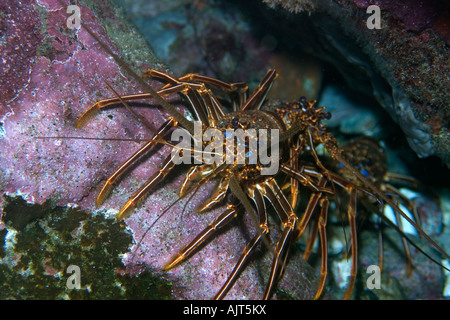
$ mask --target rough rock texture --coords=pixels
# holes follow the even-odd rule
[[[381,275],[381,284],[380,289],[369,290],[363,287],[365,291],[362,295],[368,297],[369,293],[374,294],[380,299],[442,299],[442,294],[444,286],[444,275],[441,267],[426,257],[415,248],[409,245],[413,266],[413,271],[409,277],[407,273],[407,264],[403,253],[404,251],[400,237],[394,230],[386,230],[383,234],[384,263]],[[361,269],[366,271],[369,265],[378,265],[378,254],[377,250],[363,250],[359,260]],[[377,247],[378,243],[378,238],[374,232],[363,232],[361,235],[361,245],[365,247]],[[418,237],[414,237],[414,241],[423,248],[427,248],[427,243]]]
[[[145,0],[127,0],[121,2],[127,14],[154,51],[158,58],[168,64],[175,75],[182,75],[194,72],[210,76],[228,82],[247,82],[251,89],[255,89],[270,67],[278,70],[279,75],[267,97],[292,100],[304,95],[310,99],[317,99],[320,90],[322,73],[321,67],[316,59],[303,55],[295,57],[276,50],[278,38],[254,26],[254,20],[248,17],[249,12],[257,12],[253,8],[248,11],[241,9],[247,5],[254,6],[251,2],[200,0],[196,1],[180,0],[149,2]]]
[[[281,7],[285,8],[294,13],[297,13],[305,11],[312,11],[316,9],[315,1],[305,0],[264,0],[262,1],[266,3],[271,7],[281,6]]]
[[[291,14],[286,20],[291,25],[281,25],[282,29],[304,30],[292,39],[336,66],[352,87],[375,97],[404,131],[410,145],[420,157],[435,155],[439,157],[450,167],[450,136],[449,132],[450,106],[449,94],[450,82],[448,75],[450,71],[449,30],[450,13],[448,3],[441,1],[409,0],[396,1],[386,0],[372,1],[339,0],[335,1],[317,1],[314,9],[310,10],[309,14],[295,15]],[[371,14],[366,13],[367,7],[374,4],[381,8],[381,29],[368,29],[366,23]],[[291,11],[295,11],[301,1],[264,1],[274,5],[281,3]]]
[[[143,143],[139,139],[148,139],[153,132],[123,108],[111,108],[96,116],[82,129],[74,129],[75,120],[96,101],[114,96],[108,85],[121,94],[143,91],[83,28],[73,31],[66,28],[67,13],[57,0],[17,1],[7,0],[0,5],[1,17],[0,67],[2,74],[0,90],[0,185],[1,198],[0,247],[3,276],[0,281],[10,286],[3,298],[135,298],[211,298],[221,286],[254,231],[253,224],[247,217],[232,224],[187,261],[169,272],[162,272],[161,268],[170,256],[195,236],[225,208],[220,208],[201,215],[194,211],[210,193],[212,185],[206,185],[191,199],[187,197],[178,202],[177,191],[187,168],[176,169],[161,186],[155,189],[122,224],[112,219],[134,191],[157,170],[169,151],[165,146],[149,154],[149,159],[138,164],[116,185],[112,194],[101,208],[94,208],[94,201],[105,179]],[[164,65],[157,61],[136,33],[120,17],[121,13],[106,1],[97,1],[89,6],[81,5],[81,20],[114,52],[121,55],[137,72],[152,67],[165,70]],[[293,250],[283,278],[276,293],[277,298],[312,298],[316,289],[314,272],[301,259],[299,251]],[[261,298],[266,283],[272,256],[266,250],[265,254],[252,261],[227,298]],[[161,125],[168,115],[150,100],[147,106],[135,105],[135,110],[146,117],[153,128]],[[72,292],[64,286],[67,276],[64,269],[75,260],[79,263],[84,291]],[[209,44],[218,51],[222,50],[220,38],[234,33],[217,21],[215,37]],[[272,241],[279,235],[279,221],[270,221]],[[313,86],[312,94],[317,94],[320,83],[320,71]],[[231,65],[225,56],[216,56],[227,68]],[[147,284],[155,289],[157,296],[150,291],[140,294]],[[167,99],[183,110],[178,97]],[[97,291],[102,282],[112,286],[104,291]],[[249,42],[252,54],[267,52],[254,49],[253,42]],[[105,280],[96,278],[95,269],[100,270]],[[238,32],[236,39],[247,39],[244,32]],[[280,87],[276,94],[286,91],[288,85]],[[199,9],[207,1],[195,1]],[[151,81],[151,86],[158,89],[162,85]],[[296,83],[294,73],[288,83]],[[111,140],[107,138],[131,139],[127,141]],[[260,60],[255,58],[255,66],[260,66]]]
[[[28,203],[20,197],[12,197],[4,196],[3,214],[2,219],[9,226],[1,231],[0,268],[0,280],[2,284],[0,299],[122,299],[172,299],[170,282],[147,270],[135,276],[123,271],[125,267],[122,261],[122,256],[129,248],[132,242],[132,234],[124,225],[113,217],[107,217],[101,212],[94,214],[69,206],[63,207],[55,205],[50,199],[42,205]],[[71,270],[71,266],[79,266],[79,277]]]
[[[60,268],[68,266],[70,258],[81,254],[81,280],[85,274],[90,280],[93,273],[82,273],[94,263],[86,261],[90,255],[70,250],[81,250],[76,238],[69,238],[68,249],[60,254],[39,255],[39,251],[52,250],[59,244],[53,238],[62,236],[48,224],[54,224],[56,206],[78,206],[84,210],[95,210],[94,201],[105,179],[142,144],[132,139],[148,139],[153,132],[123,108],[111,108],[92,119],[83,129],[77,130],[74,126],[76,119],[97,100],[114,96],[106,84],[110,85],[120,94],[140,92],[139,86],[125,75],[107,52],[82,28],[73,31],[66,28],[67,10],[54,0],[20,1],[2,1],[1,7],[3,36],[7,41],[1,41],[2,72],[1,93],[0,183],[2,214],[1,228],[2,243],[12,246],[2,257],[2,262],[9,263],[6,280],[12,286],[21,286],[24,281],[10,282],[15,273],[27,270],[36,286],[44,286],[40,281],[49,275],[58,278],[66,276]],[[206,186],[192,198],[177,202],[177,191],[184,176],[186,167],[175,171],[166,182],[149,195],[126,221],[137,245],[122,258],[127,271],[133,275],[145,270],[161,275],[172,282],[173,298],[209,299],[213,297],[234,265],[252,232],[252,222],[234,224],[197,252],[191,259],[170,271],[163,274],[161,268],[167,259],[204,228],[224,207],[199,216],[194,210],[208,196],[211,186]],[[96,1],[94,14],[91,7],[80,5],[82,23],[89,28],[114,52],[133,62],[132,66],[141,71],[149,67],[162,68],[135,37],[128,35],[134,31],[115,16],[120,13],[106,1]],[[156,171],[169,150],[165,146],[152,152],[148,160],[138,164],[120,182],[99,213],[107,215],[115,214],[138,187]],[[279,289],[280,297],[311,298],[315,292],[314,273],[308,265],[301,260],[298,252],[292,255]],[[266,252],[263,258],[252,261],[227,298],[260,298],[263,292],[272,255]],[[74,230],[83,241],[95,241],[92,249],[98,250],[99,241],[112,241],[124,232],[123,228],[113,229],[111,221],[102,223],[99,233],[110,227],[117,232],[104,237],[93,238],[83,235],[87,225],[94,229],[97,224],[88,222],[98,218],[76,211],[84,228]],[[159,127],[168,115],[148,100],[149,105],[135,108],[155,127]],[[7,201],[16,201],[14,196],[20,196],[30,203],[45,206],[22,211],[25,218],[18,221],[10,216],[16,214]],[[70,297],[59,284],[58,292],[41,290],[38,295],[50,298]],[[36,236],[38,248],[36,256],[26,256],[28,239]],[[17,295],[5,293],[5,297],[26,298],[36,297],[29,287]],[[110,277],[112,272],[119,272],[123,266],[117,264],[100,268]],[[99,296],[85,292],[74,297],[94,298]],[[112,43],[106,31],[121,45],[121,51]],[[132,141],[102,140],[98,138],[124,138]],[[120,249],[112,254],[123,254],[127,246],[122,244]],[[278,222],[274,222],[272,235],[276,236]],[[151,82],[152,87],[162,87],[158,82]],[[175,203],[166,213],[164,208]],[[107,254],[104,261],[113,259]],[[178,97],[168,99],[176,102]]]

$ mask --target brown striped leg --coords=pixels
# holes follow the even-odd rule
[[[113,105],[124,106],[123,102],[134,101],[136,100],[149,99],[153,98],[153,95],[148,93],[142,93],[140,94],[136,94],[130,95],[120,96],[113,98],[99,101],[93,105],[82,114],[78,119],[76,123],[76,128],[81,128],[91,119],[102,109]],[[183,92],[183,91],[188,89],[188,84],[180,84],[175,86],[174,86],[163,89],[157,92],[160,96],[166,96],[172,94]]]
[[[145,77],[147,76],[161,79],[169,83],[165,85],[162,89],[167,89],[171,86],[184,86],[184,89],[180,93],[184,94],[187,99],[192,107],[197,119],[203,123],[208,124],[208,119],[198,98],[194,91],[202,88],[202,84],[189,83],[183,82],[170,75],[166,73],[151,69],[144,72],[143,75]]]
[[[199,234],[188,244],[185,246],[166,263],[163,268],[164,270],[168,270],[172,268],[179,263],[189,257],[196,248],[209,239],[221,228],[228,224],[230,221],[236,217],[238,213],[234,205],[229,205],[226,211],[221,214],[207,227]]]
[[[198,210],[199,213],[209,210],[211,208],[222,200],[223,200],[226,194],[227,194],[229,183],[229,179],[222,178],[219,183],[215,189],[214,193],[212,195]]]
[[[119,219],[123,218],[125,214],[135,207],[140,200],[158,183],[170,172],[175,165],[175,163],[173,160],[171,153],[165,160],[162,165],[160,169],[149,179],[133,194],[119,213],[118,218]]]
[[[260,83],[258,87],[246,101],[244,105],[242,105],[241,110],[259,110],[273,83],[273,82],[278,75],[275,70],[268,70],[268,71],[263,79]]]
[[[357,233],[356,229],[357,195],[357,189],[350,186],[349,190],[350,196],[348,208],[348,212],[347,213],[350,226],[351,234],[351,251],[352,259],[351,268],[351,272],[348,285],[347,290],[344,296],[344,300],[348,300],[351,297],[353,290],[356,278],[357,270]]]
[[[267,223],[267,216],[266,209],[263,197],[260,191],[256,188],[252,188],[248,190],[249,197],[253,199],[256,204],[259,221],[259,229],[257,233],[251,241],[247,244],[233,270],[219,292],[216,295],[214,299],[218,300],[223,299],[228,291],[233,285],[239,275],[243,269],[247,260],[250,256],[250,255],[260,242],[263,235],[267,234],[269,230]]]
[[[305,261],[309,259],[310,255],[312,252],[315,242],[318,233],[319,227],[319,216],[315,221],[314,225],[310,233],[306,246],[305,250],[303,254],[303,258]]]
[[[404,249],[405,255],[407,262],[407,274],[408,278],[410,275],[411,277],[413,265],[412,267],[412,261],[408,244],[406,238],[402,236],[403,237],[401,237]],[[398,228],[403,232],[402,219],[401,215],[397,212],[395,210],[395,216]]]
[[[299,237],[303,234],[315,208],[316,208],[317,204],[319,200],[323,193],[315,192],[311,194],[310,198],[304,213],[298,225],[299,234],[296,236]],[[323,177],[319,180],[318,187],[325,187],[325,186],[327,182],[327,177]]]
[[[323,176],[321,173],[317,172],[312,173],[308,172],[308,173],[303,170],[303,166],[299,170],[298,172],[294,170],[288,166],[284,164],[280,164],[280,170],[284,172],[293,178],[297,179],[297,180],[314,192],[319,192],[334,195],[335,192],[330,189],[328,189],[324,187],[320,187],[316,184],[314,182],[312,178],[318,176],[320,180]]]
[[[383,227],[382,220],[378,215],[377,219],[376,226],[378,233],[378,242],[379,246],[378,250],[379,264],[380,272],[382,272],[383,268],[384,257],[383,238],[382,229]]]
[[[176,126],[176,121],[171,118],[169,118],[158,130],[154,135],[150,141],[149,141],[132,155],[129,159],[120,166],[107,180],[99,194],[96,200],[96,206],[101,205],[109,194],[113,186],[113,185],[122,174],[140,158],[148,152],[152,148],[158,143],[161,143],[167,133],[172,127]]]
[[[322,197],[320,203],[321,208],[320,215],[318,219],[319,230],[319,234],[321,247],[321,264],[319,284],[318,289],[314,298],[315,299],[319,298],[323,290],[327,274],[327,257],[328,253],[327,248],[326,227],[327,219],[328,205],[329,205],[327,197]]]
[[[233,106],[233,111],[239,111],[240,106],[242,106],[245,102],[248,89],[248,85],[244,82],[234,83],[227,83],[217,79],[197,74],[189,74],[184,76],[179,79],[181,81],[196,81],[204,83],[210,85],[216,89],[228,94],[232,100]]]
[[[292,242],[293,235],[297,227],[296,225],[298,219],[293,210],[290,204],[275,181],[273,179],[265,182],[265,195],[273,205],[283,225],[283,230],[275,248],[274,257],[268,283],[267,284],[265,293],[263,298],[268,299],[274,286],[279,279],[283,271],[287,256],[288,250]]]

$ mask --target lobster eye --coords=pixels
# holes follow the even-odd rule
[[[329,120],[332,118],[332,114],[329,112],[324,112],[323,115],[324,119]]]
[[[231,123],[233,127],[237,127],[239,123],[239,119],[240,118],[236,117],[232,119],[231,122]]]
[[[307,102],[307,100],[305,96],[301,96],[299,99],[300,104],[305,105]]]

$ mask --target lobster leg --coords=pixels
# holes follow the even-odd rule
[[[247,244],[233,270],[219,292],[216,295],[214,299],[218,300],[223,298],[228,291],[232,286],[236,280],[240,273],[244,267],[246,262],[250,255],[257,246],[261,240],[263,236],[268,233],[269,229],[267,223],[267,217],[266,210],[263,197],[260,191],[256,187],[248,190],[249,196],[255,201],[260,224],[259,225],[260,230],[258,232],[251,241]]]
[[[125,205],[121,210],[117,218],[119,219],[123,218],[126,213],[137,205],[138,202],[158,183],[170,172],[175,165],[175,163],[172,158],[172,155],[169,155],[165,160],[162,165],[161,169],[160,169],[149,179],[132,195]]]
[[[202,99],[208,114],[208,122],[211,126],[215,127],[219,119],[221,119],[224,115],[224,113],[222,109],[214,102],[218,102],[212,99],[214,99],[210,90],[203,86],[201,89],[197,90],[198,93]]]
[[[144,72],[143,75],[145,77],[149,77],[147,76],[164,80],[168,82],[162,89],[163,90],[170,89],[171,84],[174,87],[182,86],[184,90],[180,90],[180,92],[185,95],[193,109],[194,112],[198,120],[207,125],[209,122],[208,118],[205,113],[201,104],[195,92],[199,90],[204,89],[204,84],[191,83],[185,82],[170,75],[166,73],[151,69]]]
[[[347,290],[344,296],[345,301],[346,300],[350,299],[354,286],[356,278],[357,270],[357,242],[356,219],[356,215],[357,209],[356,211],[357,199],[357,189],[350,186],[349,190],[350,196],[347,214],[349,222],[351,235],[351,253],[352,257],[351,268],[351,272],[348,285]]]
[[[246,94],[248,90],[248,86],[246,82],[231,83],[227,83],[217,79],[197,74],[189,74],[180,78],[180,81],[196,81],[211,85],[213,87],[223,92],[228,94],[232,100],[233,104],[233,111],[239,111],[239,106],[243,105],[246,99]]]
[[[378,215],[377,219],[376,224],[375,224],[378,235],[378,246],[379,244],[378,251],[378,256],[379,262],[378,264],[381,272],[383,269],[384,261],[384,257],[383,238],[383,234],[382,229],[383,227],[381,218]]]
[[[412,272],[412,261],[408,244],[405,238],[403,237],[402,236],[402,241],[406,258],[407,262],[407,275],[410,276]],[[397,224],[399,228],[399,229],[403,231],[402,220],[401,215],[397,212],[395,212],[395,216]]]
[[[309,173],[305,173],[303,172],[303,168],[301,169],[297,172],[288,166],[284,164],[280,164],[280,170],[281,170],[287,174],[301,182],[304,186],[306,186],[312,190],[313,192],[317,192],[326,193],[331,195],[335,195],[333,191],[324,187],[320,187],[313,183],[313,181]],[[319,176],[323,176],[320,174],[319,172]]]
[[[417,211],[417,207],[413,201],[412,201],[402,194],[400,190],[399,190],[394,186],[387,184],[383,186],[386,191],[387,192],[399,197],[399,198],[403,205],[405,205],[408,210],[412,213],[414,219],[420,227],[421,226],[422,226],[420,218]]]
[[[247,82],[229,83],[225,82],[217,79],[199,74],[192,73],[186,75],[179,78],[180,81],[196,81],[208,84],[221,91],[227,93],[232,93],[238,91],[244,91],[248,90]]]
[[[96,200],[96,205],[98,206],[102,204],[110,192],[113,185],[122,174],[140,158],[144,155],[153,147],[162,140],[169,130],[174,126],[176,126],[176,121],[171,118],[168,119],[160,128],[157,133],[153,136],[151,140],[149,141],[132,155],[129,159],[120,166],[107,180],[105,184],[99,194]]]
[[[198,210],[199,213],[203,212],[209,209],[222,200],[225,196],[228,190],[229,183],[229,179],[223,178],[220,181],[213,194],[207,202],[201,206]]]
[[[247,110],[259,110],[273,83],[273,82],[278,75],[276,71],[272,69],[268,71],[256,90],[252,94],[245,102],[245,104],[241,107],[240,111]]]
[[[299,232],[297,236],[297,238],[301,236],[304,232],[307,225],[318,202],[322,195],[322,193],[313,193],[310,197],[307,207],[303,216],[298,225],[298,228]],[[318,183],[318,187],[325,187],[327,181],[326,177],[322,177]]]
[[[283,224],[283,229],[282,234],[279,239],[276,246],[270,276],[266,288],[264,299],[268,299],[273,287],[281,275],[286,261],[288,249],[296,229],[298,219],[293,210],[290,204],[275,181],[273,179],[265,182],[265,196],[267,197],[274,207]]]
[[[305,250],[303,254],[303,258],[305,261],[309,259],[311,252],[312,254],[313,246],[314,246],[318,231],[319,227],[319,217],[318,217],[315,222],[308,239]]]
[[[148,93],[140,93],[142,94],[137,94],[121,96],[116,97],[99,101],[93,105],[82,114],[78,119],[76,123],[76,128],[81,128],[93,117],[102,109],[115,104],[120,104],[124,101],[132,101],[145,99],[149,99],[153,98],[153,95]],[[182,92],[188,89],[189,85],[181,83],[181,84],[158,91],[157,94],[161,96],[165,96],[176,93]]]
[[[395,195],[399,197],[400,200],[407,208],[412,214],[414,219],[418,225],[422,225],[418,214],[416,205],[410,200],[406,197],[396,188],[390,185],[385,186],[386,191]],[[407,262],[407,275],[409,276],[411,275],[413,266],[409,248],[406,238],[402,236],[402,241],[404,248],[405,255]],[[395,211],[395,215],[398,227],[403,231],[402,222],[403,219],[399,213]]]
[[[197,248],[203,243],[212,237],[218,230],[226,225],[237,216],[237,211],[234,205],[229,205],[227,209],[221,214],[207,227],[199,234],[188,244],[185,246],[164,265],[163,269],[168,270],[172,268],[185,259],[191,255],[193,251]]]
[[[320,275],[319,286],[314,299],[318,299],[322,293],[326,278],[327,274],[327,247],[326,228],[327,218],[328,204],[328,200],[326,197],[322,197],[320,203],[321,209],[319,219],[318,217],[319,232],[321,248],[321,264]]]
[[[291,169],[295,171],[295,172],[299,172],[299,159],[301,152],[303,148],[303,143],[301,143],[299,139],[297,139],[295,145],[289,149],[290,155],[290,156],[289,160]],[[297,205],[298,201],[299,187],[299,181],[291,176],[290,180],[291,198],[291,206],[295,209]]]

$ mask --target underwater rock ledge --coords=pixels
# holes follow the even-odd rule
[[[309,1],[299,0],[263,0],[272,7],[286,9],[288,23],[280,28],[285,29],[304,30],[291,38],[293,42],[301,43],[306,50],[317,55],[336,66],[352,87],[374,97],[390,114],[403,130],[411,147],[419,157],[438,156],[450,168],[450,94],[450,80],[448,76],[450,72],[450,15],[449,4],[442,1],[408,0],[397,1],[385,0],[372,1],[360,0]],[[372,3],[378,5],[381,10],[381,29],[368,29],[366,22],[371,14],[365,12]],[[294,14],[303,11],[307,14]]]
[[[123,296],[115,286],[113,294],[101,298],[153,298],[142,294],[146,280],[157,289],[161,282],[162,297],[204,299],[212,298],[224,281],[253,231],[251,220],[231,226],[180,266],[166,273],[161,273],[161,267],[174,252],[203,229],[224,207],[199,216],[195,210],[209,194],[210,188],[201,189],[193,201],[182,200],[161,217],[166,207],[178,200],[177,191],[186,171],[176,171],[163,187],[157,188],[126,221],[127,227],[112,219],[131,193],[156,170],[167,154],[166,147],[154,151],[150,161],[137,165],[129,175],[117,184],[111,196],[101,208],[94,208],[95,199],[106,177],[141,145],[136,141],[122,141],[70,139],[75,136],[90,138],[148,138],[152,133],[121,108],[106,110],[91,120],[84,129],[75,130],[74,123],[78,116],[95,101],[112,96],[105,83],[112,85],[121,94],[141,91],[137,84],[121,73],[120,67],[82,30],[71,32],[65,28],[67,13],[55,0],[21,1],[7,0],[0,5],[8,18],[5,23],[13,25],[18,14],[29,17],[8,32],[7,37],[34,41],[32,46],[12,50],[16,42],[1,42],[1,55],[7,61],[8,81],[0,89],[9,99],[0,99],[0,193],[6,196],[0,198],[0,242],[13,246],[15,237],[21,246],[0,250],[0,257],[9,259],[17,254],[20,264],[16,269],[3,265],[7,278],[0,278],[11,287],[4,297],[21,298],[60,298],[98,298],[102,292],[94,290],[93,294],[66,295],[63,278],[69,256],[81,257],[81,264],[88,267],[111,260],[112,264],[102,265],[111,285],[115,283],[114,278],[126,268],[125,275],[135,281],[136,295]],[[139,70],[147,68],[165,68],[120,17],[108,1],[96,1],[96,10],[82,4],[81,9],[88,25],[114,52],[120,53]],[[302,259],[299,250],[294,250],[276,294],[277,298],[311,299],[315,294],[317,275]],[[261,298],[272,257],[266,252],[264,258],[252,262],[227,298]],[[157,128],[168,115],[153,108],[141,111]],[[64,239],[58,253],[47,250],[59,245],[58,238]],[[88,273],[97,287],[102,284],[93,273]],[[25,269],[32,278],[16,278]],[[14,297],[14,289],[25,284],[24,290]],[[21,77],[15,77],[12,70],[21,70]],[[89,237],[77,232],[89,229]],[[273,242],[279,233],[272,230]],[[156,88],[162,87],[160,83],[150,82]],[[26,253],[26,246],[32,249],[29,257]],[[120,242],[120,250],[115,250],[116,241]],[[93,251],[97,260],[88,259]],[[137,244],[127,253],[129,244]],[[183,110],[178,100],[173,103]],[[85,247],[79,245],[81,239]]]

